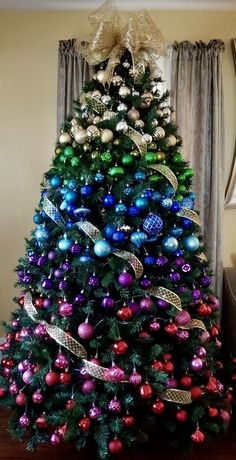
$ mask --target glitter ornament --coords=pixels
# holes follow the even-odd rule
[[[161,231],[163,227],[163,222],[159,215],[154,214],[150,214],[144,219],[143,224],[143,228],[145,232],[149,235],[155,235],[161,232]]]
[[[32,395],[32,399],[35,404],[42,404],[42,403],[44,399],[44,397],[42,393],[41,394],[41,390],[39,390],[35,391]]]
[[[94,380],[88,379],[82,383],[81,388],[83,394],[87,395],[91,393],[96,390],[96,382]]]
[[[102,414],[102,412],[100,408],[94,405],[93,406],[89,411],[89,417],[92,419],[96,420],[100,418]]]
[[[23,428],[27,428],[30,424],[30,420],[25,413],[24,415],[19,418],[19,426]]]
[[[128,427],[132,427],[135,423],[134,417],[129,415],[128,415],[121,417],[121,422],[123,426]]]
[[[191,435],[191,438],[193,442],[198,444],[202,443],[205,439],[205,436],[203,432],[202,433],[198,427],[195,432]]]
[[[134,369],[132,373],[129,378],[129,382],[133,385],[137,385],[141,383],[142,379],[142,376]]]
[[[131,308],[130,308],[126,306],[122,306],[117,312],[117,318],[122,321],[130,321],[133,315],[132,312]]]
[[[85,323],[81,323],[78,327],[78,334],[82,339],[87,340],[91,338],[92,338],[93,334],[94,334],[94,330],[93,326],[89,323],[87,322],[83,322]]]
[[[125,271],[124,272],[120,274],[118,280],[119,284],[123,287],[127,287],[131,285],[133,282],[133,276],[129,273]]]
[[[115,398],[111,400],[108,404],[108,408],[111,412],[118,413],[121,411],[121,405],[120,401],[119,401]]]

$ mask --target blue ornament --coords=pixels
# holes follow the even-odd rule
[[[66,199],[64,200],[68,203],[72,203],[76,201],[77,197],[77,193],[75,191],[71,190],[69,190],[66,194],[64,199]]]
[[[143,196],[148,199],[151,199],[153,194],[153,190],[149,189],[147,189],[143,191]]]
[[[50,185],[51,183],[52,187],[58,187],[62,184],[62,180],[59,176],[55,175],[50,179]]]
[[[191,191],[192,192],[189,192],[188,196],[190,196],[188,197],[194,201],[192,202],[194,202],[196,198],[196,194],[195,193]]]
[[[99,172],[97,172],[95,176],[95,181],[98,183],[102,183],[104,179],[105,176]]]
[[[183,199],[181,203],[182,206],[189,209],[193,209],[194,205],[194,203],[192,199],[188,197],[187,197],[183,198]]]
[[[60,209],[63,211],[66,210],[67,206],[68,206],[68,202],[67,202],[64,200],[63,200],[60,205]]]
[[[135,200],[135,204],[138,208],[142,210],[142,209],[146,209],[148,206],[148,200],[144,197],[140,197]]]
[[[131,205],[128,209],[128,215],[132,217],[136,217],[138,216],[140,212],[138,207],[134,205]]]
[[[82,255],[79,257],[79,261],[84,264],[88,263],[92,260],[91,256],[84,254],[86,255]]]
[[[138,181],[140,181],[145,180],[146,176],[146,173],[143,171],[138,171],[134,174],[134,178]]]
[[[161,200],[161,206],[166,209],[170,209],[172,205],[173,202],[171,198],[165,198]]]
[[[170,231],[170,235],[176,237],[178,237],[182,235],[183,233],[183,228],[181,227],[176,227],[178,226],[171,228]]]
[[[84,185],[80,187],[80,192],[82,196],[86,197],[90,196],[93,192],[93,187],[91,185],[87,184]]]
[[[119,243],[124,241],[125,239],[125,233],[123,231],[119,230],[115,231],[112,235],[112,240],[113,242],[117,242]]]
[[[190,228],[193,224],[193,223],[190,219],[186,218],[181,218],[181,222],[184,228]]]
[[[175,193],[174,188],[171,186],[167,186],[165,190],[164,189],[164,193],[165,197],[167,197],[171,198]]]
[[[157,241],[157,235],[151,235],[153,236],[149,236],[147,240],[148,243],[152,243],[156,241]]]
[[[68,205],[67,203],[66,212],[67,214],[71,216],[74,216],[74,214],[77,208],[75,207],[77,206],[71,203],[69,203]]]
[[[154,193],[153,191],[152,200],[157,202],[161,201],[162,197],[162,195],[157,191],[155,191]]]
[[[106,257],[111,253],[112,249],[112,248],[109,242],[105,240],[97,240],[94,246],[94,251],[96,255],[97,256],[102,258]]]
[[[44,219],[43,218],[41,214],[42,213],[37,213],[35,214],[34,214],[33,218],[33,222],[37,225],[38,225],[42,224]]]
[[[193,235],[188,235],[190,236],[185,237],[183,241],[184,248],[192,252],[196,251],[199,247],[200,243],[198,238],[197,237]]]
[[[116,230],[116,228],[111,224],[106,224],[104,228],[104,233],[106,237],[106,238],[111,239],[113,234]]]
[[[149,255],[148,255],[144,257],[144,261],[145,265],[151,266],[155,264],[156,262],[156,257]]]
[[[152,213],[151,213],[144,219],[143,224],[143,228],[145,232],[149,235],[155,235],[161,232],[161,231],[163,227],[163,222],[160,216]]]
[[[63,198],[64,198],[69,189],[66,187],[61,187],[59,190],[59,191]]]
[[[134,244],[139,248],[145,243],[147,239],[147,235],[144,232],[140,231],[136,231],[131,234],[130,239],[132,242]]]
[[[65,237],[60,240],[59,239],[58,246],[61,251],[65,251],[69,250],[73,243],[73,241],[65,236]]]
[[[74,223],[69,219],[66,223],[66,227],[67,229],[71,229],[73,227]]]
[[[124,194],[128,196],[132,193],[132,188],[129,186],[127,186],[124,190]]]
[[[67,182],[69,183],[67,184],[69,189],[72,190],[76,190],[78,187],[78,181],[75,179],[71,179]]]
[[[178,247],[178,243],[177,239],[172,236],[167,236],[162,240],[162,244],[161,242],[163,249],[167,252],[175,252]]]
[[[105,207],[109,208],[114,206],[116,202],[115,196],[110,193],[106,194],[102,197],[102,202]]]
[[[184,251],[181,249],[177,249],[175,252],[175,254],[177,257],[182,256],[184,255]]]
[[[41,243],[41,242],[45,242],[49,237],[49,231],[44,225],[40,225],[35,231],[35,237],[37,241]]]
[[[90,213],[91,215],[91,210],[88,208],[82,206],[80,207],[75,209],[74,212],[75,217],[80,219],[82,220],[86,220],[89,215]]]
[[[48,191],[49,190],[46,189],[42,190],[41,194],[41,198],[44,199],[47,195]]]
[[[181,207],[179,203],[179,202],[174,200],[172,203],[170,210],[175,213],[179,212],[181,208]]]
[[[127,209],[127,207],[122,203],[118,203],[115,207],[115,212],[119,215],[124,215],[126,213]]]

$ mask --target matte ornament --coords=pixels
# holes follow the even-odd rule
[[[179,409],[179,411],[178,409],[175,415],[176,420],[180,423],[184,423],[186,422],[188,418],[188,414],[187,411],[183,409]]]
[[[51,371],[47,373],[45,377],[45,382],[46,382],[48,386],[52,386],[56,385],[59,381],[59,377],[57,373],[52,371]]]
[[[146,399],[148,399],[152,397],[153,391],[151,385],[148,383],[144,383],[146,384],[141,385],[139,389],[139,393],[141,397],[141,398]]]
[[[94,334],[94,330],[93,326],[89,323],[87,322],[83,322],[85,323],[81,323],[78,328],[78,335],[83,339],[87,340],[91,338],[92,338],[93,334]]]
[[[16,397],[16,404],[21,407],[26,405],[27,399],[26,394],[24,393],[19,393]],[[1,387],[0,389],[0,399],[1,397]]]
[[[163,222],[160,216],[155,214],[150,214],[144,219],[143,224],[143,228],[145,232],[149,235],[155,235],[160,233],[163,227]]]
[[[122,452],[124,448],[123,444],[118,438],[112,440],[108,443],[108,447],[109,451],[113,454],[118,454]]]
[[[36,424],[39,429],[46,429],[48,426],[48,424],[46,420],[44,415],[39,416],[36,420]]]
[[[106,257],[111,253],[112,249],[112,248],[109,242],[105,240],[97,240],[94,246],[94,251],[97,257],[105,258]]]
[[[140,231],[136,231],[131,234],[130,239],[135,246],[139,248],[147,241],[147,236],[144,232]]]
[[[183,241],[184,248],[192,252],[194,252],[198,249],[200,244],[199,240],[196,236],[192,235],[185,237]]]

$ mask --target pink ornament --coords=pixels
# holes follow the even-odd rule
[[[108,371],[108,379],[113,382],[116,382],[124,380],[125,376],[125,374],[124,370],[119,367],[115,365],[113,365]]]
[[[21,406],[25,406],[27,401],[27,398],[25,393],[19,393],[16,397],[16,404],[21,407]]]
[[[229,424],[231,419],[231,414],[226,410],[221,410],[220,413],[220,418],[223,420],[224,424]]]
[[[83,394],[89,394],[94,391],[95,391],[96,387],[96,382],[93,380],[88,379],[83,382],[81,386],[81,391],[82,389]]]
[[[131,274],[127,272],[124,272],[120,274],[118,279],[119,283],[122,287],[126,287],[130,286],[133,282],[133,278]]]
[[[173,377],[169,377],[166,382],[166,384],[165,382],[166,388],[172,388],[174,389],[178,387],[178,385],[177,380]]]
[[[194,357],[191,362],[191,367],[193,371],[197,372],[201,370],[203,366],[203,363],[201,359],[197,357]]]
[[[29,426],[30,425],[30,421],[26,414],[24,414],[24,415],[20,417],[19,422],[19,424],[20,426],[25,428]]]
[[[94,405],[93,406],[89,411],[89,415],[91,419],[97,419],[101,417],[102,413],[101,409],[98,407]]]
[[[216,348],[220,349],[222,346],[222,342],[217,339],[216,338],[215,344]]]
[[[59,309],[59,314],[64,317],[67,317],[72,315],[73,313],[73,308],[72,304],[71,304],[67,302],[62,302],[61,304],[60,302]]]
[[[203,331],[200,336],[200,338],[203,343],[208,341],[210,339],[210,335],[208,331]]]
[[[101,365],[101,361],[96,357],[92,357],[91,359],[90,357],[90,362],[99,366]]]
[[[217,310],[218,308],[219,310],[220,304],[220,303],[218,299],[213,295],[210,295],[208,299],[208,300],[213,311]]]
[[[150,322],[149,325],[149,330],[153,332],[156,332],[160,330],[160,323],[156,320],[154,320]]]
[[[154,304],[153,300],[149,297],[145,297],[140,300],[140,310],[143,311],[147,311],[151,310]]]
[[[54,361],[54,365],[56,368],[63,369],[67,368],[69,365],[69,361],[67,357],[62,353],[58,353]]]
[[[56,446],[60,444],[61,443],[61,439],[59,435],[57,433],[53,433],[50,439],[50,441],[51,445]]]
[[[120,401],[119,401],[115,398],[111,400],[108,404],[108,409],[112,412],[119,413],[121,410],[121,405]]]
[[[42,404],[42,403],[44,399],[44,397],[40,390],[38,390],[34,392],[32,396],[32,399],[35,404]]]
[[[26,384],[30,384],[32,382],[33,372],[31,370],[27,370],[23,373],[22,378],[24,383]]]
[[[37,337],[43,337],[47,335],[47,333],[46,328],[44,324],[39,324],[35,327],[34,331],[34,335]]]
[[[182,311],[178,313],[175,317],[175,321],[178,326],[183,326],[187,325],[190,321],[191,318],[190,315],[187,310],[182,310]]]
[[[199,358],[205,358],[207,353],[205,348],[201,346],[201,347],[198,348],[196,352],[196,353]]]
[[[134,369],[132,373],[129,378],[129,382],[134,385],[136,385],[140,384],[142,380],[142,376]]]
[[[13,395],[14,395],[18,394],[19,390],[19,386],[14,382],[10,384],[9,389],[9,393]]]
[[[78,328],[78,334],[81,338],[86,340],[90,339],[93,335],[94,334],[94,330],[93,326],[89,323],[87,322],[83,322],[85,323],[81,323]]]

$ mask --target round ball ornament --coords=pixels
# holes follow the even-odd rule
[[[129,120],[134,122],[135,121],[139,119],[140,117],[140,113],[136,108],[132,107],[133,108],[129,110],[127,114],[127,116]]]
[[[134,160],[134,156],[130,154],[126,154],[122,157],[121,161],[124,166],[129,166],[133,164]]]
[[[112,249],[112,248],[109,242],[105,240],[97,240],[94,246],[94,253],[95,253],[97,257],[104,258],[108,256],[111,253]]]
[[[160,216],[156,214],[151,213],[144,219],[143,224],[143,228],[145,232],[149,235],[155,235],[160,233],[163,227],[163,222]]]
[[[27,401],[27,398],[25,393],[21,393],[21,391],[16,397],[16,404],[21,407],[25,406]],[[0,390],[0,399],[1,397],[1,388]]]
[[[141,385],[139,389],[139,393],[142,399],[148,399],[152,397],[153,391],[153,390],[150,384],[148,383],[144,383],[146,384]]]
[[[119,340],[115,342],[112,347],[112,351],[117,355],[124,355],[128,349],[128,345],[126,341],[122,340]]]
[[[139,197],[135,200],[135,204],[138,209],[143,210],[147,208],[148,206],[148,202],[147,198],[143,197]]]
[[[122,120],[118,122],[116,126],[116,131],[122,133],[123,133],[127,132],[128,128],[128,125],[126,121],[124,120]]]
[[[119,94],[122,99],[123,99],[129,96],[131,92],[130,88],[125,85],[121,85],[121,87],[119,89]]]
[[[23,428],[27,428],[30,424],[30,420],[26,414],[22,415],[19,419],[19,426]]]
[[[101,132],[101,142],[104,143],[108,143],[112,141],[113,137],[113,132],[109,129],[103,129]]]
[[[156,140],[160,140],[164,138],[165,136],[165,131],[162,127],[158,126],[155,129],[154,127],[153,135],[152,133],[154,139]]]
[[[198,249],[200,244],[199,240],[196,236],[192,235],[188,235],[190,236],[185,237],[183,241],[184,248],[189,251],[194,252]]]
[[[163,249],[167,252],[171,253],[176,251],[178,247],[178,240],[172,236],[166,236],[162,241],[161,246],[162,244]]]
[[[116,438],[109,441],[108,445],[108,449],[110,453],[114,454],[118,454],[122,452],[124,448],[122,441]]]
[[[81,431],[84,432],[88,431],[90,427],[91,423],[91,421],[89,417],[84,417],[79,421],[78,425]]]
[[[128,415],[122,417],[121,422],[123,426],[130,427],[134,426],[135,422],[134,418],[135,417]]]
[[[117,112],[126,112],[128,111],[128,107],[124,102],[123,104],[122,102],[118,104],[117,108]]]
[[[176,142],[176,137],[173,135],[169,135],[165,140],[166,145],[167,147],[171,147],[175,146],[177,141]]]
[[[163,414],[163,413],[165,410],[165,406],[164,402],[159,399],[158,399],[152,404],[151,409],[152,407],[152,412],[156,413],[155,414],[159,415]]]
[[[40,243],[43,243],[48,240],[49,236],[49,232],[48,228],[43,225],[40,225],[35,231],[35,236],[36,240]]]
[[[132,311],[129,307],[123,306],[117,312],[117,318],[122,321],[130,321],[133,315]]]
[[[133,282],[133,276],[129,273],[125,271],[119,275],[118,281],[119,283],[122,287],[127,287],[131,285]]]
[[[115,196],[110,193],[106,194],[102,197],[102,203],[104,207],[109,208],[113,207],[115,205],[116,201]]]
[[[45,378],[45,382],[46,382],[48,386],[52,386],[56,385],[59,381],[59,377],[57,373],[53,371],[49,371],[46,375]]]
[[[100,418],[102,414],[102,412],[100,408],[94,405],[93,406],[89,411],[89,416],[91,419],[95,419],[95,420]]]
[[[201,370],[203,367],[203,361],[198,357],[194,357],[191,362],[190,365],[192,370],[196,372],[202,371]]]
[[[140,384],[142,380],[142,376],[134,369],[132,373],[129,378],[129,382],[133,385],[138,385]]]
[[[72,141],[72,139],[69,133],[67,132],[65,132],[61,134],[59,138],[59,141],[61,145],[66,144],[68,143],[69,145]]]
[[[69,250],[71,247],[73,243],[73,241],[65,236],[65,237],[60,240],[59,239],[58,245],[59,249],[64,252]]]
[[[195,432],[191,435],[191,438],[193,442],[199,444],[203,442],[204,442],[205,438],[205,436],[203,432],[202,433],[198,427]]]
[[[50,441],[51,445],[56,446],[60,444],[61,442],[61,438],[58,433],[53,433],[51,436]]]
[[[59,381],[61,384],[68,385],[71,381],[72,376],[71,375],[69,372],[61,372],[59,375]]]
[[[186,422],[188,418],[188,414],[186,410],[182,409],[178,409],[175,415],[176,420],[180,423],[184,423]]]
[[[88,139],[92,140],[98,138],[100,135],[100,131],[98,127],[94,125],[89,126],[86,130],[86,134],[88,138]]]
[[[78,334],[80,338],[87,340],[91,338],[92,338],[93,334],[94,334],[94,330],[93,326],[89,323],[87,322],[83,322],[85,323],[81,323],[78,327]]]

